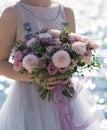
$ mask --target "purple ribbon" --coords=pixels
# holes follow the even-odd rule
[[[95,120],[96,120],[97,116],[95,115],[94,115],[90,117],[85,121],[84,122],[82,125],[78,126],[73,122],[74,112],[74,111],[71,105],[71,101],[73,101],[78,95],[82,89],[84,87],[80,87],[78,83],[75,93],[74,91],[74,93],[72,98],[65,97],[62,93],[63,87],[64,86],[60,85],[57,87],[57,91],[54,91],[52,99],[52,101],[55,106],[58,110],[59,119],[60,123],[61,130],[79,130],[83,129],[87,127]]]

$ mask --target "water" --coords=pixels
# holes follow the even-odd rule
[[[92,81],[89,81],[89,85],[88,89],[90,90],[93,95],[93,97],[96,101],[98,104],[99,108],[103,111],[106,118],[107,119],[107,30],[107,10],[106,6],[107,4],[107,0],[80,0],[82,1],[75,0],[69,1],[71,0],[66,0],[66,4],[70,6],[71,5],[74,10],[76,20],[77,32],[81,34],[89,36],[99,43],[100,47],[97,52],[98,58],[99,56],[99,61],[102,65],[102,67],[100,70],[96,71],[95,71],[90,75],[94,78],[93,79]],[[0,76],[0,108],[9,94],[9,85],[11,84],[12,80],[10,80],[2,76]],[[15,0],[1,0],[0,7],[0,13],[10,4],[15,2]],[[104,119],[103,123],[106,128],[107,128],[107,120],[105,120]]]

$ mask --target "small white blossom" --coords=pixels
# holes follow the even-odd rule
[[[47,33],[43,33],[39,34],[39,36],[40,39],[47,38],[52,38],[51,34]]]

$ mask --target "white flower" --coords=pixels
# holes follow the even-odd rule
[[[26,44],[28,47],[32,47],[36,41],[36,38],[33,38],[29,40]]]
[[[69,65],[71,60],[69,55],[66,51],[60,50],[55,53],[54,54],[52,57],[52,61],[55,67],[60,68],[68,67],[68,65]]]
[[[40,35],[39,33],[39,38],[43,39],[44,38],[52,38],[51,34],[47,33],[41,33]]]
[[[76,42],[72,44],[72,50],[76,53],[82,56],[83,56],[86,51],[86,47],[84,43],[80,42]]]
[[[29,54],[25,56],[22,62],[24,68],[30,73],[32,73],[33,70],[38,67],[39,63],[39,58],[36,56],[32,54]]]

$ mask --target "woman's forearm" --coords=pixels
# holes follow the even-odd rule
[[[31,75],[28,73],[20,74],[22,73],[17,72],[14,70],[13,69],[13,64],[12,64],[9,62],[5,60],[4,61],[0,61],[0,75],[2,75],[11,79],[21,81],[26,81],[30,82],[31,80]]]

